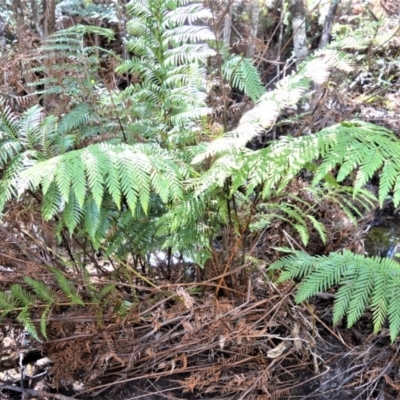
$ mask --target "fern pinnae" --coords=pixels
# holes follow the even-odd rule
[[[148,157],[144,154],[138,153],[136,158],[133,161],[132,167],[135,172],[137,183],[137,187],[141,189],[138,192],[139,202],[144,212],[147,214],[150,200],[151,183],[151,179],[148,172],[152,170],[152,165],[149,161]]]
[[[348,327],[352,327],[356,321],[358,321],[368,305],[374,288],[375,282],[374,273],[372,269],[364,266],[361,263],[356,265],[352,278],[349,277],[349,267],[347,270],[344,279],[352,279],[354,282],[351,293],[351,299],[348,305],[346,312],[348,315],[347,323]]]
[[[312,225],[319,235],[324,244],[326,244],[327,240],[327,236],[325,226],[313,216],[311,215],[306,215],[306,219],[307,218],[311,221]]]
[[[48,340],[47,333],[47,329],[50,312],[52,308],[51,306],[47,306],[42,313],[40,319],[40,332],[44,339],[47,340]]]
[[[106,155],[108,162],[108,166],[106,176],[106,182],[107,189],[111,196],[114,202],[119,210],[121,207],[121,188],[119,171],[116,167],[118,164],[118,156],[113,152],[107,152]],[[82,183],[85,184],[85,182]]]
[[[284,257],[271,265],[272,270],[283,269],[279,281],[296,278],[303,278],[295,298],[297,303],[303,301],[326,289],[335,285],[339,285],[334,304],[333,318],[335,324],[347,314],[348,327],[351,327],[360,317],[366,307],[370,306],[372,310],[374,327],[374,332],[380,330],[388,316],[391,337],[393,341],[400,329],[400,313],[396,307],[400,302],[398,292],[398,286],[400,282],[400,267],[398,263],[390,259],[377,257],[368,258],[364,256],[352,253],[346,250],[341,253],[332,253],[328,256],[309,256],[304,253],[297,251],[288,256]]]
[[[94,237],[100,225],[100,211],[97,205],[92,196],[88,196],[85,201],[84,210],[84,222],[85,230],[88,234],[90,238]]]
[[[70,159],[71,166],[73,179],[72,180],[72,191],[76,200],[82,209],[84,202],[87,192],[86,191],[86,184],[85,167],[82,158],[81,154],[78,154]]]
[[[349,280],[351,281],[346,281],[342,283],[342,284],[338,289],[335,296],[335,300],[333,310],[333,324],[336,325],[339,323],[342,318],[344,318],[348,309],[352,294],[354,284],[354,280]]]
[[[4,314],[5,313],[3,317],[10,312],[17,308],[18,308],[19,305],[16,299],[12,294],[0,291],[0,312],[1,310]],[[1,317],[0,320],[2,319]]]
[[[19,284],[15,284],[11,285],[10,290],[12,295],[21,306],[26,307],[32,306],[36,304],[38,300],[34,295],[25,289]]]
[[[375,273],[374,280],[374,288],[371,297],[371,305],[373,317],[374,333],[378,333],[385,321],[388,314],[389,308],[389,299],[387,295],[387,291],[391,281],[390,277],[391,273],[390,268],[391,267],[389,263],[381,263],[379,270],[378,268],[379,273]]]
[[[82,161],[84,162],[88,185],[94,200],[96,203],[98,208],[100,209],[103,197],[104,191],[104,186],[103,186],[105,170],[105,165],[107,165],[107,160],[102,151],[98,151],[100,147],[96,146],[91,146],[83,150],[82,157]]]
[[[135,211],[138,199],[138,184],[134,168],[133,162],[130,158],[128,154],[121,153],[118,161],[118,165],[120,174],[120,179],[122,192],[125,197],[127,203],[132,213],[136,212]]]
[[[61,193],[59,191],[57,186],[55,182],[52,182],[49,187],[44,196],[42,201],[41,212],[43,216],[46,220],[49,220],[55,215],[62,209],[64,204]]]
[[[304,276],[308,276],[315,267],[316,263],[314,258],[310,256],[304,251],[294,251],[290,249],[289,255],[278,260],[273,263],[269,266],[269,270],[273,271],[278,270],[282,270],[278,282],[281,282],[298,278],[302,278]]]
[[[381,153],[377,151],[370,151],[363,154],[364,158],[361,162],[354,181],[354,186],[355,190],[361,189],[372,177],[376,171],[380,169],[383,164],[384,159]],[[370,161],[373,160],[373,162]]]
[[[76,289],[73,285],[65,276],[62,272],[56,269],[52,268],[51,270],[56,278],[60,288],[66,297],[74,304],[80,305],[84,306],[85,304],[81,298],[78,294]]]
[[[27,275],[24,279],[24,280],[40,299],[46,304],[51,305],[55,303],[58,299],[58,297],[55,292],[54,292],[44,283],[40,281],[35,280],[28,276]]]
[[[25,154],[21,154],[13,158],[12,162],[9,162],[0,182],[0,215],[7,201],[11,200],[13,197],[17,197],[18,193],[18,188],[17,186],[19,179],[21,169],[23,168],[27,161],[27,158]]]
[[[385,162],[380,175],[379,186],[379,202],[381,209],[383,206],[383,204],[389,193],[394,186],[395,193],[400,191],[396,187],[396,182],[399,178],[400,174],[400,168],[391,159]],[[399,203],[398,202],[396,197],[395,203]]]
[[[304,279],[298,286],[298,290],[295,297],[296,302],[300,302],[319,293],[323,292],[338,283],[343,272],[344,266],[340,263],[332,260],[326,259],[324,261],[318,264],[318,265],[309,276]]]
[[[389,307],[388,311],[389,315],[389,325],[391,341],[393,343],[399,334],[400,332],[400,296],[398,295],[400,286],[400,274],[398,273],[393,275],[392,281],[388,288],[389,298]]]
[[[36,329],[31,319],[31,318],[28,307],[24,307],[17,316],[16,320],[23,325],[24,329],[35,339],[40,342],[41,341],[39,337]]]
[[[69,199],[64,208],[62,218],[59,222],[60,222],[66,226],[71,236],[82,219],[84,212],[84,208],[80,206],[73,192],[71,190]]]
[[[73,180],[73,166],[69,159],[72,157],[64,157],[61,158],[55,173],[55,181],[57,185],[59,191],[65,202],[67,202],[70,196],[71,184]]]
[[[293,224],[294,229],[296,230],[299,235],[304,246],[307,246],[310,238],[309,232],[306,226],[302,224]]]

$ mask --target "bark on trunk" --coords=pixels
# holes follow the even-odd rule
[[[5,26],[4,20],[3,20],[1,16],[0,17],[0,53],[1,53],[6,45],[6,39],[4,30]]]
[[[55,0],[46,0],[43,2],[44,6],[43,13],[44,11],[44,32],[45,38],[47,38],[55,32]]]
[[[257,39],[257,35],[259,22],[260,9],[259,0],[252,0],[251,4],[250,2],[251,11],[250,15],[251,15],[250,37],[250,44],[248,48],[247,56],[251,58],[254,56],[256,46],[255,45]]]
[[[24,14],[24,8],[21,0],[13,0],[12,4],[13,6],[13,11],[16,23],[16,30],[18,42],[18,49],[21,54],[25,54],[29,49],[26,43],[26,30]],[[31,64],[29,60],[21,59],[21,64],[22,76],[25,83],[24,89],[28,94],[32,94],[35,90],[30,84],[34,81],[34,76],[31,70]]]
[[[230,43],[232,27],[232,18],[231,20],[232,14],[232,9],[231,0],[227,0],[226,5],[227,9],[226,14],[224,18],[223,40],[224,44],[229,48],[230,47]]]
[[[325,21],[322,35],[319,44],[318,48],[323,48],[329,42],[329,38],[332,26],[334,21],[338,6],[339,2],[339,0],[331,0],[331,3],[330,8]]]
[[[41,25],[41,20],[40,20],[37,0],[31,0],[31,3],[30,1],[31,6],[32,14],[35,25],[35,26],[37,33],[40,37],[41,38],[43,38],[44,35],[42,26]]]
[[[306,38],[305,9],[303,0],[291,0],[291,7],[292,23],[293,37],[294,49],[295,55],[297,59],[296,64],[298,64],[305,59],[308,54],[307,42]]]

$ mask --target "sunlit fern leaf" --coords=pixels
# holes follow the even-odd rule
[[[64,208],[61,221],[67,228],[71,236],[77,227],[80,222],[83,218],[85,212],[84,207],[79,204],[73,192],[71,190],[69,199]]]
[[[22,172],[19,188],[21,194],[28,188],[36,189],[40,184],[44,194],[43,212],[47,219],[53,215],[62,208],[64,203],[69,201],[69,197],[72,187],[76,198],[83,200],[90,191],[99,209],[108,188],[119,208],[121,197],[125,197],[132,211],[136,208],[138,200],[145,211],[148,207],[150,191],[155,191],[165,203],[170,199],[177,199],[182,198],[182,180],[183,176],[167,152],[157,147],[151,147],[104,144],[100,144],[64,154],[47,161],[35,165]],[[78,178],[74,184],[74,177]]]
[[[185,3],[191,3],[194,1],[188,1],[184,2],[180,1],[173,1],[174,5],[171,11],[166,13],[165,19],[164,23],[165,27],[171,28],[175,26],[179,26],[185,23],[194,24],[198,20],[202,20],[213,17],[210,10],[206,8],[200,3],[196,3],[185,5]]]
[[[3,174],[2,178],[0,182],[0,214],[2,213],[6,202],[16,197],[17,193],[17,183],[19,175],[24,166],[28,164],[28,160],[25,154],[14,157],[8,164]]]
[[[4,138],[12,138],[16,139],[19,135],[19,120],[16,115],[12,112],[11,108],[2,102],[0,109],[0,140],[4,140]]]
[[[345,70],[351,69],[350,63],[345,62],[340,52],[328,50],[324,53],[320,52],[304,62],[298,72],[288,76],[280,81],[277,85],[276,89],[269,91],[261,96],[254,108],[244,114],[241,119],[238,126],[233,130],[226,133],[224,137],[211,142],[204,153],[198,155],[192,162],[197,163],[217,154],[223,154],[238,149],[244,148],[247,143],[261,132],[271,128],[283,110],[287,107],[296,105],[309,89],[312,82],[317,80],[319,84],[324,83],[329,77],[331,72],[334,68]],[[323,72],[319,75],[319,70]]]
[[[64,202],[61,194],[54,180],[49,186],[48,190],[46,192],[43,197],[41,212],[43,216],[46,220],[49,220],[60,211],[64,208]]]
[[[84,223],[86,232],[89,234],[89,237],[94,237],[97,230],[98,230],[100,223],[100,211],[92,196],[87,196],[84,207]]]

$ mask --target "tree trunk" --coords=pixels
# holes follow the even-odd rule
[[[44,35],[43,30],[41,25],[41,21],[39,17],[38,3],[36,2],[39,0],[31,0],[30,5],[31,3],[31,6],[32,14],[35,25],[35,26],[37,33],[40,37],[41,38],[43,38]]]
[[[47,38],[55,32],[55,0],[44,0],[43,2],[44,24],[44,32],[45,38]]]
[[[20,54],[24,55],[30,50],[27,45],[26,40],[26,31],[25,20],[23,11],[24,7],[21,0],[13,0],[12,4],[14,16],[16,23],[16,30],[18,42],[18,50]],[[29,94],[31,94],[36,90],[30,85],[34,80],[34,76],[31,70],[31,64],[29,60],[23,57],[21,60],[21,64],[22,76],[25,84],[24,87],[25,91]]]
[[[43,0],[43,16],[44,34],[45,40],[55,32],[55,0]],[[44,109],[48,112],[52,112],[52,106],[54,102],[54,95],[47,93],[43,94],[43,105]],[[55,61],[51,59],[46,59],[46,67],[49,74],[51,75],[52,67],[54,65]],[[45,85],[45,90],[48,89],[48,85]]]
[[[318,48],[323,48],[329,42],[329,38],[331,30],[338,6],[339,2],[339,0],[331,0],[331,3],[330,8],[325,21],[322,35],[319,44]]]
[[[294,51],[296,58],[296,63],[297,65],[305,59],[308,54],[307,42],[306,38],[305,9],[303,0],[291,0],[292,29],[293,33]]]
[[[258,26],[259,24],[260,6],[259,0],[252,0],[251,4],[250,2],[251,11],[250,15],[251,15],[250,37],[250,44],[248,48],[247,56],[251,58],[254,56],[255,50],[255,45],[257,38]]]
[[[230,47],[230,43],[232,27],[232,18],[231,20],[232,14],[232,4],[231,0],[227,0],[226,3],[227,10],[224,19],[223,40],[224,44],[229,48]]]
[[[1,16],[0,17],[0,54],[1,54],[6,45],[6,39],[4,30],[5,26],[4,20],[3,20]]]

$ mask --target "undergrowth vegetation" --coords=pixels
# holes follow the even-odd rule
[[[20,207],[19,215],[36,210],[40,217],[21,228],[20,235],[40,231],[42,224],[50,226],[57,243],[35,244],[45,253],[39,260],[47,271],[44,281],[27,277],[0,292],[1,317],[18,321],[35,340],[48,340],[51,313],[68,310],[76,313],[85,308],[101,328],[104,324],[103,315],[113,315],[116,321],[129,320],[140,307],[140,290],[161,290],[165,276],[172,281],[173,267],[181,266],[178,283],[201,282],[216,278],[213,288],[216,296],[247,292],[244,273],[252,274],[254,265],[263,272],[265,283],[280,273],[277,282],[301,280],[295,300],[300,303],[318,294],[336,288],[332,321],[336,324],[346,317],[348,328],[357,322],[367,308],[371,308],[375,333],[379,331],[388,318],[391,342],[395,341],[400,331],[400,267],[396,261],[374,257],[370,258],[339,248],[325,255],[333,234],[321,212],[324,204],[334,204],[336,229],[342,230],[390,198],[396,208],[400,203],[400,141],[390,130],[362,120],[342,121],[315,131],[307,129],[300,135],[275,135],[279,121],[289,109],[301,109],[335,73],[348,74],[353,70],[354,59],[346,53],[339,34],[337,43],[328,48],[317,51],[268,90],[252,60],[242,55],[232,54],[212,28],[215,15],[201,4],[184,0],[135,0],[127,4],[129,58],[125,59],[88,42],[87,37],[113,38],[109,30],[78,25],[56,33],[39,50],[41,66],[33,70],[40,76],[35,85],[42,101],[60,101],[60,105],[49,112],[38,105],[18,113],[4,102],[0,111],[0,208],[3,214],[3,226],[12,230],[12,207]],[[131,83],[122,89],[105,84],[102,70],[105,60],[112,60],[117,76],[124,77]],[[99,253],[113,269],[111,282],[103,281],[96,275],[105,271],[96,258]],[[282,236],[280,242],[270,243],[261,240],[265,232],[278,226]],[[276,253],[268,260],[255,256],[253,250],[261,244]],[[168,293],[172,301],[188,301],[189,294]],[[373,178],[380,179],[376,196],[367,186]],[[158,263],[169,271],[164,276],[154,268],[154,257]],[[95,278],[86,269],[90,262],[98,268]],[[266,145],[253,146],[262,135],[269,137]],[[234,94],[240,93],[242,101],[233,103]],[[291,253],[277,259],[279,252]],[[126,282],[118,287],[118,278]],[[249,245],[256,235],[256,245]]]

